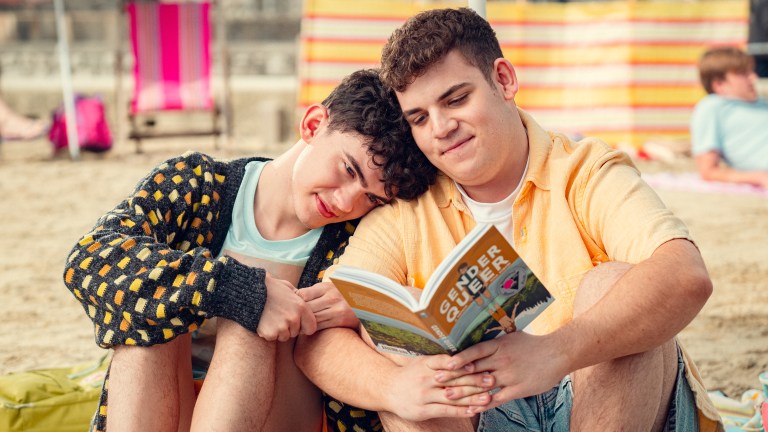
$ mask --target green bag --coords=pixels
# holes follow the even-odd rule
[[[97,408],[102,386],[109,363],[106,355],[96,361],[67,368],[43,369],[9,374],[0,377],[0,431],[14,432],[18,431],[31,432],[83,432],[88,430],[90,422]]]

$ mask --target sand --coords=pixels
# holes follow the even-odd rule
[[[147,141],[144,154],[134,154],[131,143],[126,143],[103,155],[85,154],[80,161],[73,162],[65,157],[52,158],[49,144],[44,140],[0,144],[0,224],[4,231],[0,249],[0,315],[2,322],[0,337],[0,373],[69,365],[94,360],[105,352],[94,344],[90,322],[82,308],[65,287],[61,278],[66,257],[79,236],[88,231],[98,217],[128,194],[138,180],[160,161],[191,148],[226,158],[255,153],[274,154],[275,149],[249,148],[240,141],[215,151],[210,138]],[[702,311],[679,336],[696,362],[709,389],[720,389],[733,396],[758,385],[757,375],[768,368],[768,199],[745,195],[736,196],[663,190],[658,193],[666,204],[687,223],[700,248],[714,283],[714,293]],[[690,170],[694,167],[689,159],[673,163],[645,162],[639,165],[644,172],[664,170]]]

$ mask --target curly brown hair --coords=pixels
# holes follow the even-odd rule
[[[698,65],[700,78],[702,85],[708,94],[713,94],[713,82],[724,80],[727,72],[742,73],[748,73],[754,71],[755,63],[753,58],[748,54],[737,47],[723,46],[708,49],[701,57]]]
[[[415,79],[424,74],[430,66],[440,61],[453,49],[457,49],[469,64],[479,69],[491,84],[494,60],[504,57],[496,35],[488,22],[474,11],[468,8],[425,10],[412,17],[391,34],[382,51],[382,68],[381,73],[384,83],[399,92],[404,91]]]
[[[394,93],[390,88],[384,86],[376,69],[367,69],[354,72],[345,78],[322,103],[329,111],[328,129],[344,133],[355,133],[365,138],[365,144],[375,166],[382,168],[382,178],[387,196],[410,200],[420,196],[435,181],[437,171],[417,146]]]

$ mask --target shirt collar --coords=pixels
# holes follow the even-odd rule
[[[465,211],[466,207],[463,201],[460,193],[453,180],[443,173],[439,172],[434,186],[431,190],[434,196],[435,201],[440,208],[447,208],[452,202],[458,210]]]
[[[545,130],[526,112],[518,108],[518,111],[523,124],[527,131],[529,147],[529,155],[528,170],[522,184],[521,195],[525,194],[527,187],[526,183],[531,182],[535,184],[539,189],[549,190],[549,166],[548,162],[552,148],[553,136]]]

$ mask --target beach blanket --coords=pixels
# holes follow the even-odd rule
[[[720,391],[712,391],[708,393],[710,398],[721,416],[725,427],[725,432],[763,432],[765,431],[760,410],[765,400],[764,393],[756,389],[752,389],[745,392],[740,399],[729,398]]]
[[[722,418],[725,426],[725,432],[763,432],[766,430],[765,426],[768,422],[768,371],[759,374],[758,378],[762,386],[762,389],[750,389],[744,392],[739,399],[729,397],[720,391],[709,391],[709,396]]]
[[[660,190],[672,190],[735,195],[751,195],[768,198],[768,189],[766,189],[746,184],[740,184],[720,182],[703,180],[698,173],[692,172],[677,173],[665,172],[658,173],[644,174],[641,176],[652,188]]]

